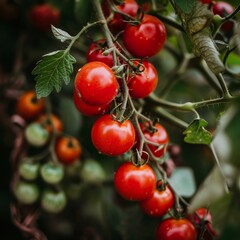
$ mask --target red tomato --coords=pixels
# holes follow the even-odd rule
[[[209,4],[212,3],[213,0],[200,0],[201,2],[205,4]]]
[[[174,195],[170,188],[167,185],[165,190],[160,190],[157,188],[156,187],[152,196],[140,202],[140,206],[144,213],[145,213],[150,216],[155,217],[161,217],[167,213],[169,209],[173,207],[174,201]]]
[[[116,96],[118,92],[118,83],[116,78],[111,68],[104,63],[100,62],[91,62],[86,64],[81,68],[79,70],[76,76],[75,81],[75,88],[77,92],[85,103],[91,105],[104,105],[110,103]]]
[[[158,81],[158,76],[157,72],[155,68],[151,63],[147,61],[143,61],[142,63],[144,67],[144,71],[139,74],[135,74],[134,76],[129,78],[128,81],[129,93],[132,97],[137,98],[144,98],[146,97],[154,91],[157,85]]]
[[[224,17],[234,12],[234,10],[233,6],[226,2],[220,1],[218,2],[217,2],[212,6],[212,10],[214,14],[214,15],[218,15],[222,17]],[[227,33],[233,29],[234,23],[230,20],[229,20],[221,26],[221,30]]]
[[[59,24],[60,18],[60,13],[59,9],[55,8],[51,5],[47,3],[42,3],[44,4],[40,4],[33,7],[30,12],[30,19],[35,27],[42,31],[48,31],[51,29],[51,25],[57,26]]]
[[[44,101],[41,97],[41,99],[37,99],[36,93],[33,91],[28,91],[24,93],[19,99],[16,106],[16,110],[17,114],[18,114],[26,120],[33,120],[37,118],[43,111],[44,107]]]
[[[142,58],[146,57],[150,57],[158,53],[164,46],[166,39],[166,30],[164,24],[157,18],[151,15],[145,14],[140,24],[136,25],[127,24],[123,33],[123,42],[126,48],[130,53],[136,57]]]
[[[47,129],[50,134],[52,131],[52,125],[53,125],[56,131],[60,133],[61,132],[63,131],[63,126],[62,122],[56,115],[52,114],[50,115],[52,116],[49,116],[45,114],[43,115],[42,115],[38,118],[37,122],[39,122],[43,127]]]
[[[193,224],[188,220],[183,218],[179,219],[169,218],[164,220],[159,224],[159,225],[157,229],[157,240],[197,240],[197,231]]]
[[[130,150],[134,144],[135,138],[135,130],[130,120],[125,120],[122,124],[113,119],[109,113],[100,117],[94,124],[92,128],[91,135],[92,141],[97,150],[102,153],[106,155],[113,156],[118,156]]]
[[[82,153],[82,148],[79,141],[76,138],[72,137],[62,137],[57,141],[56,148],[56,153],[58,158],[61,163],[66,164],[70,164],[77,160],[78,160]]]
[[[101,39],[97,41],[92,43],[88,49],[86,56],[87,60],[87,62],[92,62],[97,61],[102,62],[109,66],[110,68],[114,66],[114,64],[112,52],[107,55],[103,55],[103,52],[108,49],[106,44],[106,40],[105,39]]]
[[[102,115],[108,113],[110,109],[110,103],[104,105],[98,106],[97,105],[95,106],[86,104],[77,93],[75,89],[73,96],[74,103],[79,112],[80,112],[84,115],[87,116]]]
[[[127,200],[134,201],[141,201],[152,196],[153,193],[156,186],[156,177],[154,172],[150,166],[146,164],[138,167],[134,165],[130,162],[126,162],[121,165],[117,170],[114,177],[114,181],[115,187],[120,196]]]
[[[205,240],[210,240],[218,236],[212,225],[212,217],[208,209],[204,208],[199,208],[192,214],[188,215],[189,220],[193,222],[197,227],[198,231],[198,235],[201,236],[203,235]]]
[[[158,130],[157,131],[152,133],[149,130],[144,124],[140,124],[141,129],[143,134],[146,139],[147,140],[160,145],[166,145],[169,141],[168,133],[164,127],[158,123],[156,123],[154,127]],[[150,150],[155,157],[159,158],[163,156],[164,152],[164,147],[160,149],[157,149],[160,147],[153,145],[147,144]],[[139,145],[140,141],[138,136],[137,134],[136,143],[136,148],[139,149]],[[147,158],[144,153],[143,155],[142,158],[146,159]],[[143,151],[147,151],[145,147]]]
[[[136,16],[139,6],[135,0],[124,0],[122,4],[116,6],[118,10],[119,11],[125,14],[127,14],[131,16],[132,17],[136,17]],[[109,23],[109,28],[110,26],[111,31],[118,32],[123,30],[126,24],[126,22],[124,22],[124,19],[122,15],[118,13],[115,13],[113,17]],[[106,18],[110,16],[111,10],[109,7],[108,0],[103,0],[102,3],[102,7],[104,14]]]

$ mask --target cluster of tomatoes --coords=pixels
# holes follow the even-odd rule
[[[101,38],[91,43],[86,54],[87,63],[79,69],[75,77],[73,96],[74,104],[80,113],[89,117],[98,116],[91,129],[91,137],[93,145],[100,153],[112,157],[117,157],[129,152],[132,153],[131,161],[123,162],[116,170],[114,177],[114,186],[119,195],[127,200],[137,202],[142,211],[149,216],[160,218],[161,220],[156,231],[157,239],[162,240],[176,239],[195,240],[200,236],[204,236],[204,239],[211,239],[217,235],[212,227],[211,215],[206,208],[197,209],[192,215],[171,216],[162,220],[162,218],[177,212],[175,199],[177,195],[166,180],[157,178],[155,165],[161,168],[168,150],[169,136],[164,126],[157,122],[151,121],[136,110],[134,102],[148,97],[156,88],[159,82],[157,71],[149,58],[159,53],[167,40],[165,25],[156,17],[147,13],[139,14],[140,5],[134,0],[125,0],[119,6],[112,1],[102,0],[102,11],[108,20],[107,25],[112,35],[121,32],[111,49],[109,39]],[[62,121],[55,115],[48,111],[47,102],[43,99],[38,99],[33,91],[28,91],[23,94],[18,101],[16,111],[26,122],[26,127],[24,131],[25,140],[31,148],[40,149],[41,155],[36,158],[24,156],[19,164],[18,179],[14,187],[14,194],[19,201],[25,204],[33,204],[40,198],[40,191],[35,181],[44,181],[48,188],[41,195],[41,205],[44,210],[54,213],[60,212],[66,206],[67,200],[65,193],[59,186],[64,177],[64,167],[73,164],[81,158],[83,150],[79,140],[72,136],[64,136]],[[49,31],[51,24],[58,25],[60,18],[60,11],[47,4],[42,4],[32,8],[30,16],[35,27],[43,31]],[[215,2],[212,7],[213,13],[222,17],[235,11],[230,5],[224,2]],[[228,31],[232,26],[230,21],[222,25],[222,31]],[[201,0],[202,3],[210,4],[212,1]],[[91,173],[85,176],[90,181]],[[130,109],[130,115],[126,110]]]
[[[101,38],[92,43],[89,47],[86,56],[87,63],[78,70],[75,79],[73,98],[76,107],[83,115],[90,116],[100,115],[92,126],[91,135],[92,143],[99,153],[113,157],[119,156],[130,151],[138,156],[121,164],[114,174],[114,186],[119,195],[127,200],[137,202],[144,213],[152,217],[162,217],[175,208],[175,194],[167,182],[157,179],[156,173],[152,166],[156,161],[159,166],[167,151],[167,146],[169,142],[169,137],[165,128],[161,124],[147,121],[133,113],[132,117],[125,117],[121,110],[122,101],[119,105],[119,96],[126,95],[133,100],[146,98],[154,91],[158,83],[158,76],[155,67],[148,59],[158,53],[164,46],[166,39],[166,32],[164,24],[157,18],[149,14],[145,13],[136,25],[129,22],[136,17],[139,6],[135,0],[125,0],[122,4],[109,6],[108,1],[102,1],[102,9],[106,18],[111,17],[107,25],[113,34],[122,30],[119,42],[114,45],[114,50],[109,50],[109,40]],[[178,239],[193,240],[202,234],[208,239],[212,239],[215,235],[211,222],[211,216],[207,209],[198,209],[192,216],[170,217],[160,222],[157,231],[157,239]],[[119,74],[121,66],[123,74]],[[132,56],[132,62],[127,56]],[[123,56],[127,51],[126,58]],[[127,82],[125,87],[123,81]]]
[[[20,97],[16,105],[16,112],[21,118],[25,120],[24,139],[27,145],[27,148],[18,165],[18,171],[17,181],[14,183],[13,190],[16,197],[22,204],[32,204],[36,202],[41,194],[41,205],[44,210],[54,213],[60,212],[65,207],[67,200],[65,192],[61,189],[60,184],[64,177],[64,165],[68,165],[79,160],[82,154],[82,147],[78,139],[72,136],[64,135],[62,122],[57,115],[47,112],[46,101],[43,99],[37,99],[35,92],[32,89],[23,93]],[[43,191],[40,191],[38,181],[43,181],[46,186]],[[36,151],[37,154],[33,155]]]

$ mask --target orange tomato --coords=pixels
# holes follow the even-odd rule
[[[33,120],[35,119],[43,112],[44,108],[44,101],[41,97],[41,99],[37,99],[36,93],[33,91],[28,91],[24,93],[19,99],[16,106],[16,110],[17,114],[18,114],[26,120]]]
[[[43,127],[47,129],[50,134],[52,131],[52,125],[56,131],[56,132],[61,133],[63,130],[63,126],[62,122],[56,115],[52,114],[50,115],[52,116],[49,116],[46,114],[39,116],[38,122],[43,125]]]
[[[56,153],[60,162],[64,164],[70,164],[77,160],[81,156],[82,152],[82,148],[80,143],[76,138],[72,137],[62,137],[57,141],[56,148]]]

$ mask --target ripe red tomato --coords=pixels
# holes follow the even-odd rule
[[[212,3],[213,0],[199,0],[204,4],[208,4]]]
[[[60,18],[60,10],[47,3],[42,3],[44,4],[40,4],[33,7],[30,12],[30,19],[35,27],[42,31],[48,31],[51,29],[51,25],[57,26],[59,24]]]
[[[156,131],[154,132],[150,132],[147,126],[143,124],[140,124],[141,129],[143,134],[146,139],[147,140],[151,142],[156,143],[160,145],[166,145],[169,141],[169,139],[168,134],[166,130],[161,124],[157,123],[156,123],[154,127],[156,128]],[[147,144],[151,152],[155,157],[159,158],[163,156],[164,152],[164,147],[160,149],[159,148],[158,146]],[[140,140],[138,135],[137,134],[136,141],[136,148],[139,149]],[[147,157],[143,152],[143,156],[142,156],[145,160]],[[143,151],[147,151],[145,147]]]
[[[204,230],[204,239],[209,240],[213,239],[213,238],[217,237],[217,234],[212,225],[212,218],[211,214],[208,209],[204,208],[199,208],[192,214],[188,215],[188,219],[194,223],[197,227],[199,237],[200,235],[201,237]]]
[[[154,65],[147,61],[143,61],[142,63],[144,67],[144,71],[139,74],[136,74],[128,79],[128,83],[129,93],[131,97],[138,98],[144,98],[146,97],[154,91],[157,85],[158,81],[158,75]]]
[[[212,7],[212,10],[214,14],[214,15],[218,15],[222,17],[224,17],[234,12],[234,10],[233,6],[228,3],[223,1],[218,1],[220,2],[216,2]],[[229,20],[221,26],[221,30],[227,33],[233,29],[234,23],[230,20]]]
[[[40,116],[37,121],[39,123],[50,133],[52,132],[52,125],[54,126],[55,130],[59,133],[61,133],[63,130],[63,126],[62,122],[56,115],[52,114],[50,115],[52,116],[49,116],[45,114],[44,114]]]
[[[114,64],[112,52],[107,55],[104,55],[103,52],[108,49],[106,44],[106,40],[105,39],[101,39],[95,42],[94,42],[90,45],[86,54],[87,62],[92,62],[97,61],[102,62],[109,66],[110,68],[114,66]]]
[[[102,153],[106,155],[113,156],[118,156],[130,150],[134,144],[135,138],[135,130],[130,120],[125,120],[122,124],[113,119],[109,113],[100,117],[94,124],[92,128],[91,135],[92,141],[97,150]]]
[[[75,81],[75,88],[77,92],[85,103],[91,105],[104,105],[110,103],[116,96],[118,92],[118,83],[116,78],[111,68],[104,63],[100,62],[91,62],[86,64],[81,68],[79,70],[76,76]]]
[[[169,218],[164,220],[159,224],[159,225],[157,229],[157,240],[197,240],[197,231],[193,224],[188,220],[184,218],[179,219]]]
[[[124,0],[122,4],[116,6],[118,10],[118,11],[122,12],[122,13],[130,15],[132,17],[136,17],[139,6],[137,2],[134,0]],[[110,22],[109,21],[109,26],[111,30],[111,31],[116,32],[123,30],[126,24],[126,22],[124,22],[124,19],[121,14],[117,13],[114,13],[114,15]],[[111,10],[109,7],[108,1],[107,0],[103,0],[102,3],[102,7],[105,17],[107,18],[110,16]]]
[[[160,190],[157,188],[156,187],[152,196],[140,202],[140,207],[144,213],[145,213],[150,216],[155,217],[161,217],[167,213],[169,209],[173,207],[174,201],[174,195],[171,189],[167,186],[166,185],[166,189]]]
[[[127,24],[124,30],[123,35],[123,42],[126,48],[130,53],[136,57],[142,58],[146,57],[150,57],[158,53],[164,46],[166,39],[166,30],[164,24],[157,18],[149,14],[145,14],[140,24],[136,25]]]
[[[56,146],[56,154],[60,162],[64,164],[70,164],[77,160],[78,160],[82,153],[82,148],[79,141],[76,138],[72,137],[62,137],[57,141]]]
[[[131,163],[131,162],[128,162],[124,163],[116,170],[114,178],[114,184],[117,191],[120,195],[122,197],[127,200],[134,201],[141,201],[152,196],[153,193],[156,186],[156,177],[154,172],[150,166],[146,164],[141,166],[136,166]]]
[[[102,115],[108,113],[110,109],[110,103],[103,105],[99,106],[89,105],[85,103],[77,93],[75,89],[73,96],[74,103],[79,112],[80,112],[84,115],[87,116]]]
[[[28,91],[24,93],[19,99],[16,106],[16,110],[17,114],[18,114],[26,120],[33,120],[37,118],[42,112],[44,108],[44,101],[41,97],[41,99],[37,99],[36,93],[33,91]]]

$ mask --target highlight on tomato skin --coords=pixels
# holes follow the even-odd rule
[[[116,190],[121,197],[127,200],[132,201],[142,201],[150,197],[151,197],[154,192],[156,184],[156,177],[155,173],[151,167],[147,164],[145,164],[141,166],[135,166],[133,163],[129,162],[124,162],[116,171],[114,177],[114,185]]]
[[[127,119],[121,123],[114,119],[112,117],[110,114],[105,114],[97,119],[92,128],[91,132],[91,136],[92,142],[95,148],[101,153],[110,156],[118,156],[123,154],[127,152],[131,149],[134,144],[135,140],[135,130],[131,121]]]
[[[75,90],[80,94],[82,99],[86,104],[93,105],[104,105],[109,103],[114,100],[117,95],[118,91],[118,86],[119,88],[118,82],[111,68],[102,62],[96,61],[87,63],[83,67],[79,69],[75,77]]]
[[[151,57],[157,54],[164,46],[167,38],[166,34],[166,30],[165,26],[162,21],[155,17],[149,14],[145,14],[141,22],[137,25],[131,25],[129,22],[126,26],[123,33],[123,42],[125,47],[132,55],[136,57],[143,58]]]

